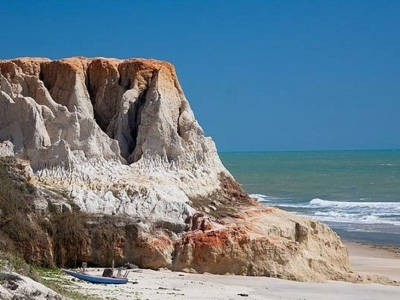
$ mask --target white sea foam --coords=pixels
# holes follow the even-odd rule
[[[334,201],[324,200],[319,198],[315,198],[310,201],[310,206],[321,207],[344,208],[377,208],[392,209],[398,211],[400,211],[400,203],[398,202],[366,202]]]
[[[249,196],[252,198],[254,198],[261,202],[269,201],[268,200],[268,196],[261,194],[250,194]]]
[[[286,199],[274,197],[261,194],[250,194],[249,196],[256,199],[260,202],[262,203],[265,202],[277,201],[281,200],[285,200]]]
[[[333,201],[315,198],[308,202],[291,201],[290,199],[276,198],[258,194],[256,194],[260,202],[279,207],[297,214],[305,215],[327,223],[333,222],[337,223],[362,224],[383,224],[400,227],[400,202],[368,202],[364,199],[357,202],[355,201]]]
[[[350,223],[374,224],[389,224],[393,225],[400,226],[400,221],[380,218],[382,217],[378,215],[367,215],[351,213],[346,213],[334,211],[325,212],[321,211],[317,211],[314,213],[314,217],[322,221],[327,222]]]

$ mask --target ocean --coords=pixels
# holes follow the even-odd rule
[[[224,165],[241,185],[245,191],[265,205],[274,206],[293,213],[310,217],[326,223],[345,240],[374,244],[400,246],[400,150],[375,150],[373,151],[322,151],[280,152],[224,152],[219,154]]]

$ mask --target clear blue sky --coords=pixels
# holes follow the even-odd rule
[[[55,59],[80,55],[125,58],[137,57],[152,58],[169,61],[175,65],[182,86],[194,112],[206,135],[213,137],[219,151],[309,150],[346,149],[400,149],[400,1],[233,1],[210,0],[152,1],[42,1],[0,1],[0,17],[2,29],[0,33],[0,59],[28,56],[40,56]]]

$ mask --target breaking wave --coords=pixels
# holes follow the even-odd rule
[[[333,201],[316,198],[309,201],[302,201],[285,198],[279,198],[258,194],[253,194],[252,197],[258,199],[259,202],[269,206],[274,206],[291,212],[296,214],[303,215],[314,218],[320,221],[328,223],[333,223],[352,224],[353,229],[357,229],[357,224],[362,225],[365,229],[365,225],[383,225],[387,225],[393,227],[391,231],[394,231],[400,235],[400,202],[370,202],[365,199],[361,199],[358,201]],[[372,226],[369,229],[374,232],[376,230]]]

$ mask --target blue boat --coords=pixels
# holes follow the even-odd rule
[[[106,277],[94,275],[91,275],[87,274],[64,269],[63,271],[67,274],[77,278],[83,280],[93,283],[112,284],[125,284],[128,282],[128,278],[124,277]]]

